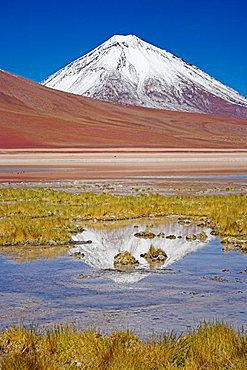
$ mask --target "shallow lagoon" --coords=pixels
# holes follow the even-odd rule
[[[202,229],[194,225],[184,226],[170,220],[154,221],[155,220],[143,221],[138,220],[127,223],[100,225],[89,225],[83,233],[74,237],[80,245],[74,248],[81,248],[85,255],[82,259],[70,255],[60,256],[52,260],[41,259],[30,262],[18,263],[13,256],[5,255],[0,256],[0,305],[1,309],[0,324],[2,328],[12,324],[36,324],[47,326],[63,322],[75,323],[84,328],[93,327],[108,332],[113,330],[130,329],[144,336],[169,330],[185,331],[203,320],[223,320],[237,328],[246,327],[247,275],[244,271],[247,267],[247,256],[237,252],[223,252],[219,239],[211,236],[208,229],[204,229],[209,236],[206,242],[195,241],[191,242],[186,241],[186,235],[198,232]],[[113,258],[116,253],[128,249],[141,261],[137,269],[121,271],[113,270]],[[156,247],[163,248],[168,257],[163,266],[150,266],[145,259],[140,258],[140,253],[147,251],[151,243]],[[150,228],[156,235],[162,232],[166,235],[174,234],[183,238],[171,240],[161,236],[148,240],[134,237],[135,232]],[[91,239],[93,243],[83,244],[83,242]]]

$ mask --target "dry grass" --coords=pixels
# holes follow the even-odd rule
[[[99,370],[149,370],[164,369],[173,370],[177,369],[196,370],[226,370],[243,370],[247,368],[247,339],[246,334],[236,332],[232,329],[220,323],[214,324],[204,324],[197,330],[185,336],[165,335],[161,338],[156,340],[143,341],[130,332],[114,332],[109,337],[93,331],[79,332],[74,329],[59,327],[42,335],[38,334],[35,330],[26,330],[22,328],[13,328],[0,333],[0,350],[1,356],[0,369],[5,370],[25,369],[40,370],[76,369]]]
[[[0,190],[0,245],[6,246],[11,245],[29,244],[44,245],[65,244],[70,242],[71,234],[78,232],[87,220],[108,220],[127,219],[139,217],[174,215],[185,215],[191,218],[199,218],[204,215],[220,237],[233,236],[247,240],[247,196],[236,195],[191,197],[187,196],[179,196],[167,197],[159,195],[125,196],[114,196],[107,194],[94,194],[88,193],[74,194],[46,189],[25,190],[15,189]]]

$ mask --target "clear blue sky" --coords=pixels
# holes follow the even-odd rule
[[[134,34],[148,42],[171,52],[202,69],[216,78],[247,96],[247,0],[143,0],[107,1],[101,0],[71,0],[63,1],[45,0],[39,1],[31,0],[2,0],[0,8],[0,68],[36,81],[40,81],[49,75],[80,56],[91,50],[115,34]]]

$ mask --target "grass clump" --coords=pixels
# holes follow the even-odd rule
[[[119,253],[115,256],[114,257],[114,267],[116,268],[127,267],[131,267],[139,265],[139,263],[131,253],[127,251]]]
[[[166,254],[163,250],[159,248],[157,250],[151,243],[151,245],[147,253],[141,254],[141,257],[145,258],[147,261],[152,262],[163,262],[167,259],[167,255]]]
[[[78,369],[103,370],[133,370],[180,369],[193,370],[197,369],[214,370],[219,369],[244,370],[247,366],[247,336],[243,333],[238,333],[223,324],[218,323],[214,324],[205,324],[193,332],[185,336],[165,335],[159,339],[144,341],[129,331],[115,332],[108,336],[92,331],[80,332],[74,329],[58,327],[42,335],[32,330],[27,330],[20,328],[13,328],[0,333],[0,366],[1,370],[30,369],[39,370],[43,369],[54,370]]]

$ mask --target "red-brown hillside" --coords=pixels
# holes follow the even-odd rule
[[[33,148],[37,147],[52,148],[60,147],[89,148],[129,147],[202,148],[247,148],[247,120],[243,120],[190,113],[185,113],[111,104],[49,89],[26,79],[4,72],[0,70],[0,148]]]

